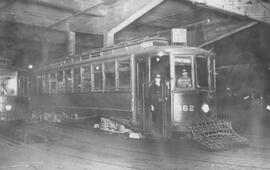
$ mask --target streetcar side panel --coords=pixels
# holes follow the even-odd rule
[[[1,104],[0,103],[1,108],[0,115],[0,120],[3,121],[10,121],[21,120],[25,119],[28,109],[28,101],[27,97],[23,96],[0,96],[0,100]]]
[[[13,68],[8,66],[1,68],[1,72],[0,79],[1,82],[0,87],[0,118],[1,122],[5,122],[21,120],[25,119],[28,112],[28,79],[28,73],[25,71],[17,68]]]
[[[108,57],[97,60],[84,62],[77,64],[70,64],[69,67],[55,67],[49,70],[46,68],[38,71],[33,74],[32,83],[31,105],[33,106],[33,110],[39,112],[53,112],[59,114],[65,113],[70,114],[78,114],[78,116],[111,116],[121,118],[126,118],[130,120],[132,113],[132,100],[131,71],[133,68],[131,64],[131,60],[129,55],[116,56],[113,58]]]
[[[79,116],[95,115],[98,113],[99,116],[107,116],[114,113],[114,116],[121,117],[130,117],[129,113],[131,112],[131,96],[130,92],[99,92],[101,93],[95,92],[91,92],[89,93],[84,93],[62,94],[42,94],[31,97],[31,102],[33,109],[37,111],[41,110],[46,112],[69,113],[76,113],[80,114]]]

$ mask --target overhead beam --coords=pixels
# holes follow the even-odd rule
[[[0,11],[9,7],[14,1],[15,0],[6,0],[2,2],[4,2],[5,3],[1,6],[0,7]]]
[[[64,6],[56,4],[50,3],[46,1],[36,0],[27,0],[27,2],[32,2],[30,3],[41,5],[43,6],[57,9],[62,10],[68,11],[74,13],[78,13],[82,12],[82,10],[78,10],[75,8],[71,8],[67,6]],[[88,12],[84,12],[83,15],[86,15],[90,17],[102,17],[106,16],[104,14],[100,14]]]
[[[63,44],[65,41],[65,33],[64,31],[54,30],[46,30],[45,32],[44,28],[35,26],[31,26],[24,24],[12,22],[4,22],[0,21],[0,39],[1,37],[14,38],[20,40],[25,40],[40,41],[40,38],[38,37],[46,37],[47,41],[51,43],[59,44]]]
[[[52,28],[58,25],[59,24],[64,22],[68,20],[81,15],[85,13],[90,10],[91,10],[96,7],[104,3],[105,2],[101,1],[92,6],[74,14],[66,17],[52,24],[47,27],[48,29],[51,28]]]
[[[235,29],[224,34],[215,38],[204,43],[199,46],[199,47],[203,47],[210,44],[225,38],[230,36],[241,31],[251,27],[257,24],[259,22],[252,21],[254,22],[251,22],[245,25]]]
[[[81,10],[87,8],[85,7],[78,7],[79,11],[75,13],[71,11],[61,10],[56,9],[58,8],[48,8],[45,6],[40,5],[36,3],[31,3],[34,0],[0,0],[0,9],[2,5],[4,7],[0,11],[0,20],[3,21],[13,22],[40,27],[44,28],[53,24],[60,21],[61,19],[72,16],[76,16],[82,12]],[[88,21],[86,22],[82,22],[80,28],[84,28],[84,26],[89,28],[89,25],[84,24],[91,21],[99,22],[101,18],[94,17],[90,17],[84,14],[89,12],[98,13],[101,9],[103,12],[103,5],[92,10],[87,11],[79,16],[80,20]],[[81,30],[81,29],[77,30],[75,26],[78,18],[76,20],[72,21],[72,28],[75,32],[92,33],[91,29],[86,28]],[[101,0],[95,1],[96,3],[92,2],[87,4],[87,7],[92,7]],[[54,4],[53,0],[36,0],[45,3],[44,1],[48,1],[47,3]],[[65,28],[57,27],[52,30],[66,31]],[[80,0],[69,0],[73,2]],[[8,3],[10,5],[4,5]],[[62,4],[56,4],[59,6]],[[105,8],[103,13],[105,14]],[[30,2],[28,4],[28,1],[32,1]],[[73,8],[75,8],[75,4]]]
[[[165,0],[153,0],[151,1],[139,10],[129,17],[123,21],[115,27],[110,30],[109,31],[105,33],[104,46],[109,46],[113,44],[114,42],[114,38],[115,34],[133,22],[148,12],[152,9],[157,6]]]

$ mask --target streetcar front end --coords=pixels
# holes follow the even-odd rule
[[[187,55],[182,55],[174,54],[171,60],[171,70],[172,76],[171,89],[171,123],[172,131],[178,133],[191,132],[190,126],[194,123],[205,119],[209,119],[213,118],[217,116],[216,110],[215,89],[215,69],[214,71],[215,60],[211,53],[203,53],[205,54]]]

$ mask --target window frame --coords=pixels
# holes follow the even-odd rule
[[[132,76],[131,78],[132,67],[131,58],[129,57],[124,57],[119,59],[118,59],[116,63],[116,86],[117,90],[122,91],[126,91],[131,90]],[[129,71],[129,85],[120,85],[120,72],[127,72],[125,71]],[[119,65],[120,67],[120,62],[124,62],[122,61],[129,61],[129,68],[120,68]]]
[[[74,66],[72,69],[72,93],[78,93],[82,92],[81,82],[82,80],[81,70],[82,72],[81,66]],[[78,76],[79,74],[78,89],[79,89],[78,92],[75,88],[75,69],[79,69],[79,73]]]
[[[92,91],[95,92],[104,91],[104,82],[105,84],[104,75],[104,63],[102,62],[95,62],[97,63],[93,63],[91,64],[92,76]],[[95,86],[95,81],[96,83],[95,77],[95,73],[101,73],[102,76],[101,81],[102,85],[101,83],[102,87],[100,89],[96,89]],[[97,66],[100,65],[101,67],[102,68],[98,71],[95,70],[96,65]]]
[[[2,80],[2,78],[4,78],[6,82],[5,86],[6,87],[2,89],[5,89],[6,93],[7,94],[0,94],[0,96],[17,96],[21,95],[19,93],[19,88],[18,90],[19,85],[18,76],[16,75],[2,75],[0,76]],[[13,89],[11,90],[13,90],[13,94],[8,93],[11,88],[8,86],[10,81],[8,80],[13,80],[15,84]],[[37,83],[37,79],[36,77],[36,81]]]
[[[56,87],[57,85],[56,90],[57,88],[56,93],[59,94],[65,93],[65,73],[64,69],[60,69],[62,70],[56,70]],[[58,80],[58,73],[61,72],[62,74],[62,81],[63,82],[59,81]],[[60,82],[62,83],[61,91],[60,89]]]
[[[43,92],[41,93],[45,94],[49,94],[50,92],[50,78],[49,74],[51,73],[47,72],[43,72],[42,75],[42,80]],[[46,85],[45,79],[44,75],[45,77],[47,75],[46,79],[47,77],[47,83],[49,84]]]
[[[57,84],[56,75],[56,71],[55,70],[50,72],[49,73],[49,93],[52,94],[56,94],[57,92]],[[52,85],[53,81],[55,84],[55,91],[52,91]],[[52,74],[54,74],[54,79],[51,78]]]
[[[207,90],[207,91],[211,89],[211,84],[210,69],[210,57],[204,54],[197,54],[195,57],[196,68],[195,72],[196,70],[196,86],[197,88],[201,88],[201,90]],[[198,67],[197,59],[200,58],[206,59],[207,73],[207,88],[203,87],[200,87],[199,82]]]
[[[38,73],[36,76],[36,94],[42,94],[43,92],[43,86],[42,73]]]
[[[64,68],[63,71],[64,71],[64,75],[65,87],[65,91],[66,95],[68,93],[73,93],[73,69],[71,68]],[[68,89],[68,85],[67,74],[68,76],[67,71],[70,71],[70,78],[71,80],[70,89]]]
[[[187,91],[194,90],[195,88],[195,81],[194,64],[194,55],[188,55],[175,53],[174,55],[173,53],[173,59],[171,68],[172,70],[173,79],[172,86],[175,91]],[[178,58],[186,58],[190,59],[191,63],[190,64],[191,68],[190,70],[191,82],[192,86],[190,87],[183,88],[179,87],[176,86],[176,82],[177,80],[175,67],[176,65],[176,59]]]
[[[81,82],[82,86],[81,88],[81,92],[91,92],[92,90],[92,84],[93,86],[92,81],[92,64],[88,63],[81,66]],[[89,90],[85,90],[84,85],[84,80],[85,76],[86,78],[90,78],[90,86]],[[84,74],[84,69],[85,67],[89,67],[89,72],[85,73]]]
[[[104,70],[103,68],[104,72],[104,83],[103,85],[104,91],[115,91],[117,89],[116,86],[116,60],[109,60],[107,61],[106,61],[102,64],[104,64]],[[107,73],[114,73],[114,85],[113,87],[108,89],[107,86]],[[106,65],[106,63],[112,63],[113,67],[113,69],[111,70],[109,70],[111,69],[107,70]]]

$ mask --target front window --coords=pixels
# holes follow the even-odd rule
[[[197,85],[199,88],[208,89],[208,58],[202,56],[198,56],[197,58],[196,56],[197,72]]]
[[[193,87],[192,78],[192,58],[190,57],[176,57],[175,60],[175,76],[176,80],[175,83],[176,88],[183,88],[181,89],[191,88]]]
[[[13,96],[17,95],[17,81],[16,77],[6,76],[1,76],[0,79],[0,95],[4,95]]]

